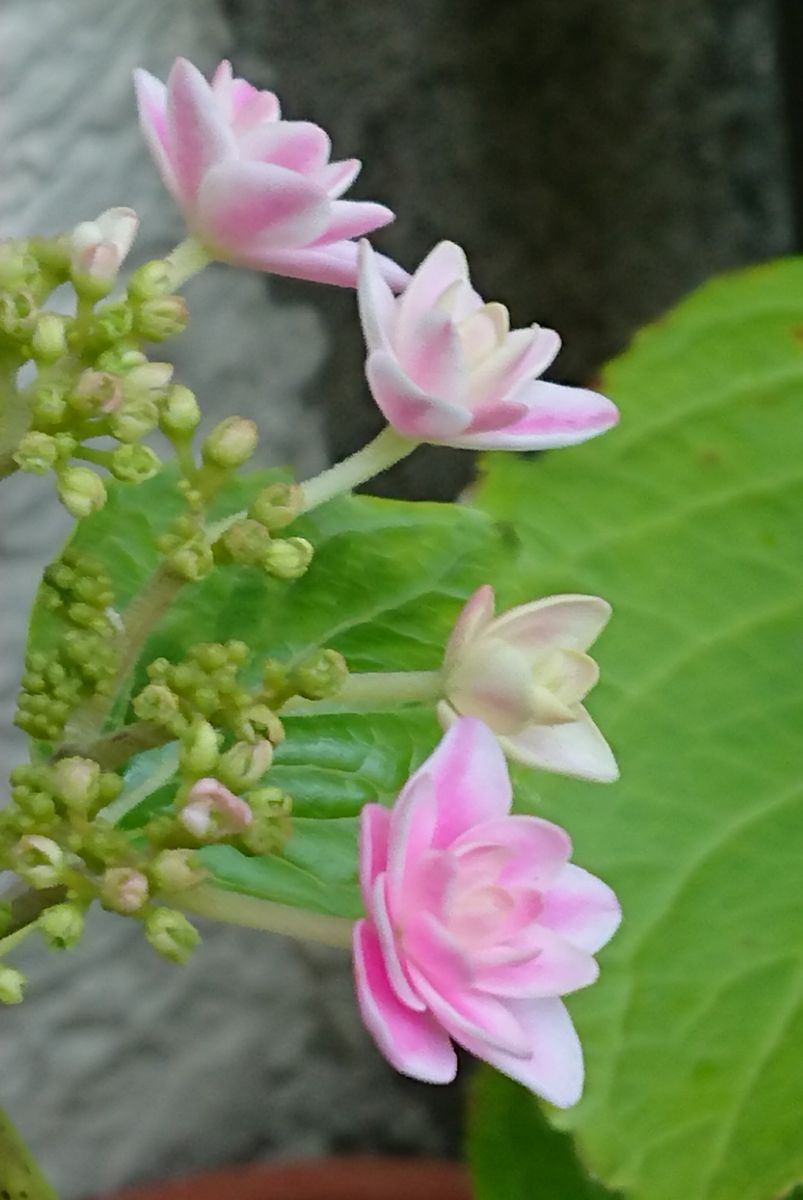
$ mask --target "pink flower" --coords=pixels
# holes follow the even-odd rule
[[[72,273],[80,279],[90,279],[106,285],[110,289],[117,277],[120,267],[130,251],[139,226],[139,218],[131,208],[118,207],[106,210],[93,221],[85,221],[76,226],[70,239]]]
[[[293,277],[350,286],[357,282],[357,246],[352,240],[389,223],[394,214],[381,204],[340,200],[362,167],[358,159],[330,162],[331,141],[323,129],[309,122],[281,120],[278,97],[234,77],[229,62],[220,63],[210,85],[192,64],[179,57],[172,69],[166,86],[144,70],[134,72],[141,126],[161,177],[184,214],[192,233],[217,259]],[[409,276],[393,262],[383,259],[383,268],[391,286],[402,287]]]
[[[213,840],[217,838],[243,833],[252,824],[253,814],[247,802],[233,793],[218,779],[206,777],[194,783],[179,814],[179,820],[190,833],[202,840]]]
[[[621,921],[615,894],[598,879],[570,863],[571,841],[560,827],[533,816],[510,816],[511,787],[505,759],[493,734],[476,718],[463,718],[451,728],[433,754],[407,782],[392,812],[374,803],[363,808],[361,832],[361,883],[368,917],[355,926],[354,943],[357,993],[363,1018],[382,1052],[402,1073],[433,1083],[448,1083],[456,1073],[456,1057],[451,1038],[557,1106],[567,1107],[579,1100],[583,1079],[582,1053],[576,1033],[560,996],[592,983],[599,973],[593,954],[608,941]]]
[[[550,365],[561,345],[557,332],[536,326],[510,331],[508,310],[499,303],[484,303],[470,283],[465,255],[458,245],[442,241],[424,260],[401,296],[394,299],[368,243],[361,245],[359,307],[368,353],[365,371],[372,394],[389,423],[404,435],[417,440],[466,448],[529,450],[568,446],[600,434],[616,423],[619,411],[607,398],[590,391],[543,382],[537,378]]]
[[[598,596],[558,595],[515,607],[494,619],[494,591],[486,584],[468,600],[454,628],[446,649],[443,676],[444,699],[437,708],[442,725],[447,728],[460,714],[478,716],[497,734],[507,755],[525,765],[600,782],[611,782],[618,778],[618,767],[608,744],[581,702],[599,678],[599,668],[585,651],[596,640],[611,615],[610,605]]]

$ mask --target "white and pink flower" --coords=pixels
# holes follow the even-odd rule
[[[554,359],[561,345],[557,332],[537,326],[510,331],[508,310],[499,303],[485,303],[471,285],[465,254],[455,243],[441,242],[421,264],[401,296],[395,298],[383,276],[380,263],[368,243],[361,244],[359,307],[367,349],[366,374],[373,396],[390,425],[410,439],[472,449],[534,450],[566,446],[587,440],[609,429],[619,418],[614,403],[592,391],[544,382],[538,378]]]
[[[325,131],[311,122],[282,120],[277,97],[233,76],[229,62],[220,63],[210,84],[189,61],[178,58],[165,85],[143,69],[134,73],[141,125],[161,178],[181,209],[193,234],[216,259],[288,276],[354,287],[357,275],[357,239],[389,223],[394,215],[386,206],[371,202],[340,199],[362,167],[357,159],[330,162],[331,142]],[[390,260],[382,258],[382,269],[391,286],[403,287],[408,274]]]
[[[356,986],[362,1015],[383,1054],[400,1072],[425,1081],[444,1084],[454,1078],[457,1063],[453,1040],[556,1105],[568,1108],[580,1098],[583,1082],[582,1050],[561,996],[594,982],[599,971],[593,955],[611,938],[621,920],[618,902],[610,887],[570,862],[571,839],[560,827],[537,817],[511,815],[511,786],[505,759],[493,733],[476,718],[462,718],[452,727],[434,753],[408,781],[391,812],[374,803],[363,808],[361,832],[361,883],[368,916],[354,928]]]
[[[71,264],[73,275],[76,279],[96,281],[110,289],[116,280],[120,268],[131,249],[139,227],[139,218],[134,210],[122,206],[106,210],[93,220],[82,222],[75,227],[70,238]]]

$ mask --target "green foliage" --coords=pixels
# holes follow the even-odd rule
[[[803,553],[803,262],[788,261],[729,277],[703,288],[640,338],[605,374],[603,388],[622,406],[621,428],[594,443],[536,461],[491,458],[479,503],[518,532],[520,551],[495,580],[504,603],[561,591],[598,592],[613,603],[614,619],[598,648],[603,680],[589,706],[619,754],[623,780],[605,790],[559,778],[519,775],[519,801],[563,823],[574,835],[577,860],[613,884],[624,903],[624,926],[602,958],[602,980],[570,1003],[587,1050],[588,1086],[585,1102],[564,1117],[594,1171],[633,1200],[765,1200],[784,1194],[803,1175],[803,906],[799,895],[803,828]],[[522,1128],[518,1152],[528,1154],[528,1133]]]

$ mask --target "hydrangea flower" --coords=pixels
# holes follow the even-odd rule
[[[164,182],[186,218],[190,231],[214,257],[232,263],[303,279],[354,287],[357,275],[357,246],[353,240],[389,223],[394,215],[384,204],[340,199],[362,167],[357,159],[330,162],[331,141],[324,130],[311,122],[282,120],[277,97],[233,76],[229,62],[221,62],[209,84],[195,66],[180,57],[172,68],[166,85],[144,70],[134,72],[141,125],[152,156]],[[409,276],[393,262],[383,257],[380,268],[393,287],[402,287]]]
[[[506,761],[495,736],[480,720],[468,717],[456,721],[433,754],[408,781],[391,812],[373,803],[362,810],[360,858],[362,891],[368,916],[354,927],[355,982],[362,1016],[382,1052],[404,1074],[436,1084],[452,1080],[457,1064],[453,1040],[556,1105],[567,1108],[579,1099],[584,1079],[580,1041],[560,996],[593,983],[599,971],[594,956],[619,926],[620,910],[614,893],[603,882],[569,862],[572,841],[560,827],[538,817],[510,815],[512,795]]]
[[[139,222],[137,214],[131,208],[117,207],[106,210],[93,220],[82,222],[75,227],[70,238],[71,266],[74,276],[80,280],[95,280],[111,288],[117,277],[120,268],[131,248],[138,230]]]
[[[595,437],[617,423],[619,413],[611,401],[592,391],[544,382],[538,378],[554,359],[561,345],[558,333],[542,327],[510,330],[508,309],[497,303],[484,303],[471,284],[464,252],[452,242],[442,242],[424,259],[401,296],[395,299],[382,274],[381,265],[368,243],[361,244],[359,307],[367,348],[366,375],[373,396],[390,425],[411,439],[473,449],[531,450],[567,446]]]
[[[461,714],[478,716],[495,732],[508,756],[526,765],[599,782],[610,782],[618,778],[618,766],[607,742],[581,703],[599,677],[599,668],[586,652],[606,625],[612,612],[609,604],[599,597],[582,595],[557,595],[516,607],[494,618],[495,599],[493,589],[485,584],[469,599],[456,623],[446,649],[443,677],[445,699],[438,704],[438,717],[446,728]]]

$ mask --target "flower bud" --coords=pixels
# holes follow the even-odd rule
[[[63,469],[58,478],[58,491],[61,501],[73,517],[81,519],[102,508],[106,502],[106,490],[102,479],[88,468],[79,466]]]
[[[211,465],[226,469],[238,467],[248,461],[255,451],[258,443],[258,431],[255,422],[232,415],[221,422],[209,435],[203,443],[202,450],[204,461]]]
[[[55,794],[70,811],[86,814],[92,811],[98,799],[101,770],[99,764],[93,760],[76,756],[59,759],[52,768],[52,786]]]
[[[348,676],[348,666],[343,655],[332,649],[324,649],[312,655],[299,665],[292,673],[292,680],[298,695],[311,700],[319,700],[334,696],[341,690]]]
[[[243,834],[240,840],[245,849],[256,855],[274,854],[282,850],[291,832],[290,815],[292,808],[292,800],[287,794],[274,787],[268,787],[249,792],[248,800],[252,810],[253,818],[250,826]]]
[[[24,997],[24,991],[27,981],[23,973],[0,962],[0,1003],[10,1005],[21,1003]]]
[[[95,312],[92,323],[92,333],[106,341],[112,343],[118,342],[128,337],[133,331],[134,324],[132,309],[126,300],[118,300],[106,304]]]
[[[124,382],[124,391],[127,398],[134,398],[140,395],[162,395],[172,379],[174,368],[172,364],[168,363],[143,360],[127,373]]]
[[[149,873],[155,891],[167,893],[185,891],[200,884],[207,876],[207,872],[200,864],[194,851],[183,849],[162,850],[153,861]]]
[[[179,759],[181,769],[194,777],[209,776],[218,763],[218,735],[210,723],[202,719],[196,719],[187,733],[183,736]]]
[[[152,478],[161,469],[161,463],[157,454],[147,446],[126,444],[116,448],[112,455],[110,466],[111,471],[115,478],[123,482],[140,483]]]
[[[262,558],[261,565],[267,573],[277,578],[288,581],[300,578],[306,571],[312,559],[314,551],[312,545],[304,538],[295,537],[272,541]]]
[[[120,376],[125,376],[132,372],[135,368],[148,362],[147,357],[140,351],[127,348],[113,347],[106,350],[97,357],[95,365],[98,370]]]
[[[190,581],[198,581],[210,574],[214,567],[214,560],[211,546],[201,535],[178,546],[167,558],[167,564],[176,575],[183,579]]]
[[[21,470],[32,473],[45,474],[55,465],[59,458],[58,445],[53,437],[45,433],[33,431],[23,436],[12,457]]]
[[[163,297],[148,300],[140,304],[135,311],[134,322],[137,333],[146,340],[158,342],[166,340],[183,332],[188,326],[188,311],[186,302],[181,295],[168,295]]]
[[[114,867],[106,870],[103,877],[100,894],[101,901],[104,907],[122,915],[132,915],[141,909],[148,899],[149,891],[148,880],[141,871],[127,867]]]
[[[244,721],[248,722],[252,730],[262,734],[275,746],[280,744],[284,739],[284,728],[279,717],[267,704],[259,703],[246,709],[242,714]]]
[[[34,359],[45,363],[55,361],[67,353],[67,342],[65,322],[65,318],[56,313],[46,312],[39,315],[34,326],[31,345]]]
[[[166,686],[162,684],[153,683],[148,685],[138,694],[133,703],[134,711],[138,718],[161,726],[171,732],[175,732],[180,724],[181,720],[180,702],[177,696]]]
[[[38,919],[38,928],[48,946],[52,949],[61,950],[72,949],[78,944],[84,932],[85,920],[83,908],[74,902],[64,902],[45,910]]]
[[[149,914],[145,921],[145,932],[147,939],[156,952],[168,959],[179,964],[185,964],[200,941],[200,937],[197,931],[182,913],[166,908],[158,908]]]
[[[67,410],[67,403],[62,389],[58,385],[41,383],[36,387],[32,397],[32,411],[34,422],[38,426],[56,427],[62,422]]]
[[[277,482],[263,489],[257,496],[249,512],[249,516],[271,532],[278,530],[289,524],[300,514],[303,504],[303,492],[301,487],[294,483]]]
[[[250,825],[252,818],[251,809],[246,802],[232,792],[217,778],[208,777],[199,780],[193,785],[179,814],[179,821],[192,835],[200,840],[211,841],[241,833]]]
[[[61,882],[64,863],[64,854],[56,842],[49,838],[36,834],[29,834],[20,839],[13,851],[14,870],[34,888],[40,890],[56,886]]]
[[[30,335],[34,327],[38,313],[38,308],[32,294],[26,289],[21,289],[12,293],[0,293],[0,331],[10,338],[20,341],[25,341]]]
[[[273,746],[269,740],[262,739],[252,744],[245,742],[238,742],[222,755],[216,769],[217,776],[226,786],[241,792],[259,782],[271,765],[273,754]]]
[[[126,443],[134,443],[139,441],[150,433],[157,427],[159,416],[157,403],[145,395],[136,399],[126,400],[120,408],[110,414],[110,425],[112,434],[120,441]]]
[[[167,436],[178,436],[190,434],[197,428],[201,418],[201,413],[196,397],[190,389],[182,385],[173,385],[169,389],[161,407],[159,423],[161,431]]]
[[[118,377],[108,372],[89,369],[83,372],[69,397],[70,407],[81,416],[89,416],[97,412],[110,413],[119,409],[122,401],[122,387]]]
[[[0,289],[14,291],[25,285],[36,272],[37,267],[36,260],[31,256],[25,243],[9,239],[3,239],[0,243]]]
[[[223,534],[215,546],[216,557],[243,565],[257,565],[261,562],[271,543],[270,533],[255,520],[243,519],[234,522]]]
[[[164,260],[151,260],[135,270],[128,281],[127,292],[131,299],[142,302],[165,296],[173,290],[173,273],[170,263]]]
[[[139,223],[136,213],[131,209],[119,207],[106,210],[93,221],[81,222],[74,230],[71,237],[71,264],[73,281],[78,292],[93,299],[103,298],[112,289],[121,265],[128,253],[136,235]]]

